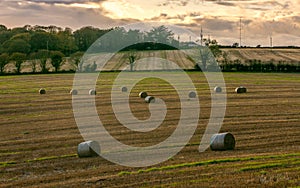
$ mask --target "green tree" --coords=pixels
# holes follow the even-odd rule
[[[82,52],[77,52],[72,54],[71,53],[70,59],[74,64],[77,70],[81,72],[82,70],[82,64],[80,64],[81,58],[83,57],[84,53]]]
[[[84,72],[95,72],[97,68],[97,65],[95,61],[94,60],[93,64],[87,64],[84,68]]]
[[[5,27],[7,26],[1,25],[0,26],[0,53],[5,51],[5,47],[4,49],[3,44],[7,41],[12,37],[12,33]]]
[[[22,39],[17,39],[19,38],[15,39],[14,39],[6,41],[3,45],[3,51],[8,53],[11,54],[16,52],[28,54],[30,52],[30,48],[31,48],[29,43]]]
[[[133,44],[141,42],[141,39],[143,35],[143,33],[138,30],[131,30],[131,29],[126,33],[125,40],[126,38],[125,43],[128,44]]]
[[[51,54],[51,63],[54,68],[55,68],[55,72],[58,72],[59,68],[62,66],[63,62],[63,60],[64,54],[59,51],[52,51]]]
[[[202,71],[206,71],[207,70],[207,66],[210,56],[211,58],[211,53],[208,47],[200,47],[200,51],[199,49],[200,55],[200,60],[202,64],[202,66],[200,66]]]
[[[39,32],[34,32],[32,36],[30,41],[31,49],[32,52],[36,52],[36,51],[44,49],[54,51],[58,50],[59,40],[56,34],[52,33],[50,33],[38,31]]]
[[[79,51],[85,51],[100,37],[110,30],[100,30],[100,29],[89,26],[90,27],[84,27],[78,30],[77,30],[73,33],[74,35],[75,40],[75,44],[77,45]]]
[[[110,40],[108,42],[110,45],[109,49],[114,51],[115,50],[121,49],[125,47],[127,47],[126,35],[126,30],[122,27],[117,27],[110,31],[109,36],[111,37],[107,38]]]
[[[168,44],[172,44],[172,42],[174,39],[174,33],[165,26],[164,25],[157,27],[153,27],[150,31],[146,33],[145,40],[146,41],[153,41],[159,43]]]
[[[36,72],[36,68],[39,61],[36,57],[36,52],[32,53],[31,53],[28,58],[32,61],[31,62],[32,72],[35,73]]]
[[[16,28],[12,28],[10,31],[12,35],[12,36],[23,33],[28,33],[28,32],[25,28],[21,27],[14,27]]]
[[[31,38],[31,34],[29,33],[19,33],[21,34],[17,34],[11,37],[10,40],[14,40],[19,39],[26,41],[28,43],[29,43]]]
[[[21,67],[23,63],[26,59],[27,58],[26,54],[17,52],[13,53],[10,57],[10,61],[11,60],[15,62],[16,72],[17,73],[19,74],[21,71]]]
[[[4,69],[5,67],[9,62],[9,55],[6,53],[4,53],[0,55],[0,74],[3,74],[4,73]]]
[[[3,31],[7,31],[7,27],[6,26],[1,24],[0,27],[0,32]]]
[[[39,60],[41,69],[42,74],[43,73],[47,73],[48,71],[47,65],[47,61],[49,57],[49,52],[46,50],[39,50],[38,52],[34,52],[32,55],[32,58],[30,59],[34,59]]]
[[[200,53],[200,60],[202,64],[202,71],[212,71],[216,70],[218,66],[217,67],[216,61],[215,59],[221,55],[222,55],[222,51],[219,48],[219,46],[216,40],[204,39],[205,45],[206,46],[201,46],[199,51]]]
[[[208,44],[208,46],[215,58],[220,57],[218,56],[222,55],[222,51],[220,49],[218,44],[216,40],[214,39],[215,40],[211,40]]]
[[[63,30],[62,28],[54,25],[49,25],[51,26],[45,27],[45,29],[48,33],[52,33],[55,34]]]
[[[72,53],[78,50],[78,48],[75,43],[75,39],[70,28],[67,28],[63,31],[61,31],[57,33],[58,43],[57,47],[59,48],[57,49],[68,56]]]
[[[134,51],[132,50],[128,52],[127,57],[129,61],[130,69],[130,71],[133,71],[134,64],[137,58],[137,53]]]

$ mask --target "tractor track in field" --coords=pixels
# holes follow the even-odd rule
[[[300,98],[299,92],[300,84],[299,74],[254,74],[224,73],[227,86],[227,108],[221,132],[230,132],[235,135],[236,143],[236,149],[232,151],[212,151],[208,149],[200,154],[198,150],[201,138],[210,117],[210,92],[201,73],[194,72],[189,74],[196,84],[200,101],[200,116],[197,129],[190,141],[178,154],[163,163],[148,167],[138,168],[125,167],[112,163],[101,157],[93,158],[78,158],[76,154],[77,146],[80,142],[84,141],[77,127],[72,111],[72,97],[65,91],[72,86],[73,75],[34,75],[3,77],[8,83],[0,85],[0,120],[0,187],[151,187],[235,187],[243,185],[250,187],[286,187],[300,186],[299,170],[300,142],[300,116],[299,112]],[[133,113],[137,118],[146,119],[150,116],[147,104],[137,96],[138,91],[144,88],[152,94],[165,100],[168,108],[167,116],[161,126],[147,134],[135,132],[123,127],[114,116],[110,100],[110,84],[117,73],[106,73],[103,77],[105,84],[101,85],[99,80],[97,88],[102,91],[96,96],[97,110],[107,130],[120,141],[129,145],[138,146],[149,146],[160,142],[167,138],[175,129],[179,120],[180,110],[178,96],[171,87],[163,83],[161,89],[157,90],[158,84],[152,84],[142,83],[132,90],[130,96],[130,106]],[[233,90],[242,83],[247,87],[248,93],[237,95]],[[41,84],[50,91],[45,95],[39,95],[37,91]],[[23,80],[31,81],[29,85],[16,83]]]

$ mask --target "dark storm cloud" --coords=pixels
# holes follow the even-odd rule
[[[229,2],[220,1],[218,2],[217,3],[217,4],[225,6],[236,6],[236,4]]]

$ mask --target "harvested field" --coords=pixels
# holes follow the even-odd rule
[[[300,49],[275,49],[255,48],[238,48],[226,49],[226,48],[221,50],[226,53],[227,53],[229,62],[230,61],[239,60],[243,63],[250,60],[259,60],[262,62],[271,62],[271,61],[276,64],[280,62],[295,64],[299,63],[300,59]]]
[[[272,49],[262,48],[222,48],[221,51],[225,53],[228,64],[233,64],[237,59],[243,64],[248,64],[252,61],[260,62],[264,64],[272,62],[275,66],[280,63],[300,66],[300,49],[284,49],[276,48]],[[157,50],[139,51],[135,52],[136,58],[137,61],[142,60],[146,64],[142,65],[138,62],[134,64],[133,69],[136,70],[167,70],[178,69],[168,62],[173,62],[178,65],[181,69],[190,70],[195,69],[195,63],[187,54],[195,56],[195,58],[199,58],[199,52],[194,49],[189,49],[185,50]],[[91,65],[99,60],[108,58],[109,60],[101,70],[110,71],[118,71],[123,70],[127,67],[128,71],[129,62],[128,57],[128,52],[119,52],[115,54],[107,53],[90,54],[89,58],[89,62],[85,62],[85,67],[87,64]],[[62,71],[76,70],[76,66],[67,58],[60,69]],[[32,61],[27,61],[22,64],[21,73],[27,73],[32,72]],[[14,73],[16,68],[12,62],[5,66],[4,71],[8,73]],[[54,71],[54,67],[47,61],[47,67],[51,73]],[[40,64],[35,62],[36,72],[41,72]],[[224,60],[224,56],[221,55],[217,60],[221,65]],[[163,62],[159,59],[164,59],[168,61]],[[82,70],[86,70],[84,66]],[[155,62],[150,64],[149,62]],[[97,70],[100,70],[99,66]]]
[[[203,153],[198,152],[199,143],[208,122],[210,114],[210,92],[204,76],[201,72],[190,72],[189,75],[195,84],[201,104],[201,113],[197,129],[193,137],[183,150],[165,162],[151,167],[137,168],[124,167],[112,163],[100,157],[94,158],[78,158],[76,153],[78,144],[84,141],[80,134],[75,122],[72,109],[72,97],[69,93],[73,83],[74,74],[32,75],[8,76],[0,77],[0,187],[173,187],[289,187],[300,186],[300,74],[279,74],[271,73],[267,74],[249,73],[224,73],[227,88],[227,108],[224,123],[220,132],[230,132],[235,136],[236,142],[235,150],[229,151],[212,151],[208,149]],[[98,113],[107,130],[116,138],[126,144],[136,146],[148,146],[161,142],[169,136],[176,127],[180,113],[180,104],[176,92],[172,86],[167,83],[157,79],[144,80],[134,87],[130,94],[130,106],[133,113],[138,119],[146,119],[150,116],[147,104],[137,96],[140,91],[145,91],[154,96],[165,100],[168,110],[166,118],[162,125],[156,130],[146,133],[131,132],[123,127],[114,116],[110,101],[110,92],[111,86],[118,73],[103,73],[97,84],[97,89],[96,101]],[[247,94],[235,94],[234,89],[241,85],[247,87]],[[38,90],[42,87],[48,91],[45,95],[39,95]]]

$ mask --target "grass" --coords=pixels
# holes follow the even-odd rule
[[[0,156],[16,155],[21,153],[19,152],[2,152],[1,151]]]
[[[5,167],[10,165],[14,165],[18,163],[15,161],[8,161],[6,162],[0,162],[0,167]]]
[[[256,165],[254,166],[246,167],[239,169],[239,171],[244,171],[259,170],[261,169],[276,168],[278,167],[285,168],[289,166],[295,165],[299,165],[300,163],[299,161],[295,162],[291,162],[290,161],[286,162],[274,163],[268,164]]]
[[[69,154],[69,155],[53,156],[44,157],[32,159],[24,161],[22,162],[26,162],[28,163],[41,161],[52,160],[57,159],[68,158],[77,157],[77,154]],[[5,167],[11,165],[15,165],[19,163],[16,161],[7,161],[5,162],[0,162],[0,167]]]
[[[241,171],[243,172],[244,171],[256,170],[265,169],[279,167],[285,167],[288,165],[285,163],[275,163],[271,164],[266,164],[254,166],[249,167],[245,167],[238,170]]]
[[[71,96],[67,94],[72,86],[72,75],[33,75],[6,77],[0,84],[0,94],[2,99],[1,112],[2,127],[0,145],[0,174],[2,182],[0,184],[12,187],[20,187],[30,185],[37,187],[43,186],[56,187],[71,183],[71,186],[97,179],[97,185],[105,187],[140,186],[145,181],[145,187],[166,186],[183,187],[187,185],[202,187],[222,185],[234,186],[248,183],[252,185],[261,186],[258,181],[261,176],[275,177],[278,173],[286,175],[290,180],[282,179],[273,183],[277,185],[295,186],[299,185],[299,162],[295,158],[300,158],[300,154],[296,147],[299,142],[298,132],[299,113],[296,108],[300,101],[298,96],[299,80],[299,74],[276,74],[224,73],[229,95],[228,102],[228,111],[222,131],[229,131],[236,135],[238,144],[235,152],[214,152],[208,151],[202,154],[198,154],[199,139],[209,116],[209,98],[205,94],[210,94],[202,72],[188,72],[196,86],[202,101],[201,117],[197,132],[182,152],[164,163],[150,167],[138,168],[129,168],[112,164],[104,160],[93,159],[83,160],[76,157],[75,144],[82,140],[73,119],[71,104]],[[157,86],[150,84],[156,80],[167,94],[155,92],[159,97],[168,99],[168,94],[172,91],[165,82],[151,78],[142,81],[135,87],[133,91],[146,90],[150,92],[158,91]],[[104,120],[109,124],[108,128],[111,133],[120,137],[121,141],[133,142],[133,136],[120,132],[111,112],[103,111]],[[117,73],[103,73],[103,80],[99,81],[97,86],[100,92],[98,97],[109,97],[110,88]],[[246,95],[235,98],[232,89],[244,82],[250,92]],[[137,145],[146,143],[152,139],[141,134],[136,137]],[[174,123],[172,117],[176,120],[177,116],[172,114],[178,108],[170,102],[170,123]],[[45,97],[38,95],[38,89],[42,86],[51,92]],[[58,145],[60,151],[71,155],[54,154],[52,150],[57,150]],[[263,82],[267,89],[267,93],[259,93],[266,88],[257,85]],[[170,94],[172,100],[176,98],[175,91]],[[22,172],[30,172],[31,176],[23,176]],[[133,103],[133,110],[140,105]],[[106,102],[101,108],[104,109],[108,106]],[[158,136],[166,134],[158,131]],[[5,182],[10,179],[14,182]],[[102,105],[100,98],[98,103]]]
[[[267,171],[263,170],[259,172],[259,174],[264,175],[268,174],[267,173]]]
[[[30,160],[25,161],[29,163],[32,162],[43,161],[48,160],[59,159],[66,158],[77,157],[77,154],[71,154],[69,155],[54,156],[52,156],[37,158]]]
[[[157,171],[173,170],[174,169],[184,168],[200,166],[215,164],[227,163],[245,161],[259,160],[270,159],[280,158],[295,157],[299,157],[300,153],[294,153],[292,154],[273,155],[263,156],[248,157],[242,158],[229,158],[213,160],[194,162],[188,163],[184,163],[172,165],[157,167],[153,167],[145,169],[141,169],[137,171],[122,171],[117,175],[129,175],[134,174],[147,173]],[[272,164],[268,164],[258,165],[249,167],[245,167],[238,170],[243,171],[256,170],[269,168],[280,167],[284,167],[290,164],[288,163],[276,163]],[[298,162],[290,163],[293,164],[300,164],[300,162],[296,161]]]

